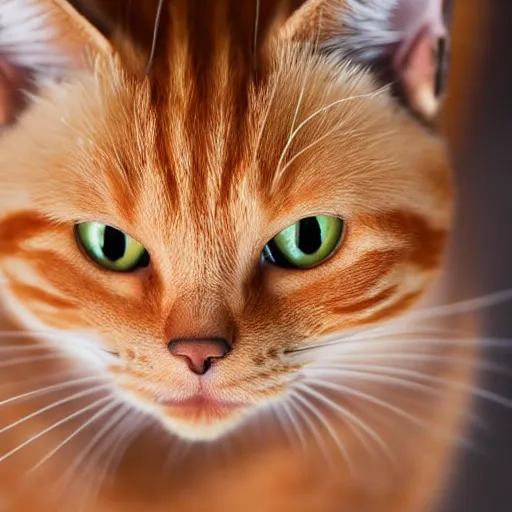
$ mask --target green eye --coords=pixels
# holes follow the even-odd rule
[[[316,216],[303,219],[282,231],[268,243],[264,250],[264,257],[272,263],[281,267],[307,269],[318,265],[334,254],[339,247],[343,239],[345,228],[344,222],[341,218],[326,216]]]
[[[103,267],[109,270],[117,272],[128,272],[133,271],[140,267],[146,267],[149,263],[149,255],[143,246],[124,233],[114,228],[98,222],[86,222],[77,225],[76,229],[79,242],[89,257]]]

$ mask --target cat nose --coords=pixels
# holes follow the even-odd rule
[[[228,354],[231,349],[229,342],[223,338],[179,338],[171,341],[168,345],[169,350],[174,356],[184,359],[191,371],[198,375],[203,375],[209,370],[214,360],[223,358]]]

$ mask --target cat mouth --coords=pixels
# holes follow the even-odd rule
[[[169,411],[173,416],[190,417],[199,416],[214,419],[220,419],[231,415],[244,409],[249,405],[241,402],[235,402],[219,400],[207,397],[203,395],[197,395],[183,400],[159,400],[158,404]]]
[[[225,399],[200,388],[186,398],[173,397],[168,394],[159,394],[147,389],[143,390],[138,386],[128,386],[124,385],[124,389],[139,399],[142,404],[151,404],[150,408],[159,418],[171,433],[185,439],[192,441],[208,441],[217,439],[225,435],[239,425],[255,405],[249,401]]]
[[[184,438],[194,441],[214,440],[226,434],[240,423],[250,404],[215,399],[202,395],[197,395],[183,400],[161,400],[157,402],[160,407],[164,417],[164,423],[167,423],[173,432]]]
[[[159,399],[156,403],[160,411],[161,419],[171,433],[192,442],[205,442],[214,441],[227,435],[242,423],[250,407],[248,403],[226,401],[207,397],[203,395],[197,395],[190,398],[179,400]]]

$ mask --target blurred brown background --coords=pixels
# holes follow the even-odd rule
[[[508,95],[512,89],[512,2],[508,0],[455,0],[455,11],[453,27],[453,50],[449,93],[445,110],[445,125],[452,145],[459,191],[459,205],[457,227],[453,244],[452,258],[456,261],[458,289],[454,295],[458,300],[512,287],[512,103]],[[482,454],[462,453],[454,476],[453,489],[441,512],[510,512],[512,508],[512,409],[486,403],[476,403],[476,412],[489,426],[488,432],[474,431],[472,437]],[[510,303],[483,311],[481,315],[485,336],[511,339],[510,345],[512,349],[512,307]],[[482,386],[512,401],[512,377],[499,377],[490,373],[481,376]],[[512,350],[489,349],[485,351],[488,359],[512,370]]]

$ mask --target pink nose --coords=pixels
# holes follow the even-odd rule
[[[227,340],[223,338],[208,338],[190,339],[186,338],[184,339],[176,339],[171,341],[168,346],[169,350],[174,356],[184,359],[188,365],[191,371],[199,375],[205,374],[212,365],[213,360],[222,358],[226,356],[230,350],[230,346]]]

